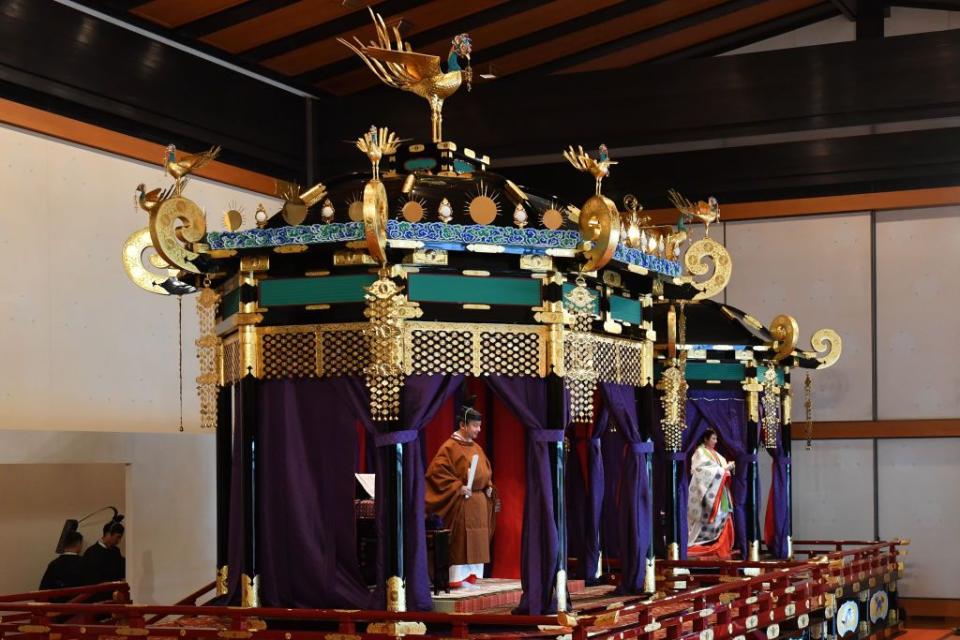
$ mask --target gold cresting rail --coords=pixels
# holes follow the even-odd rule
[[[186,605],[158,606],[111,604],[39,603],[35,601],[61,592],[37,592],[0,598],[0,639],[7,636],[35,640],[91,640],[104,636],[119,637],[140,636],[159,637],[285,640],[359,640],[391,637],[383,633],[365,633],[368,623],[422,622],[438,630],[421,638],[470,638],[472,630],[487,637],[554,637],[568,633],[574,640],[626,638],[681,640],[730,640],[754,631],[763,631],[769,640],[806,627],[813,620],[832,616],[845,584],[856,592],[861,585],[894,584],[903,572],[899,547],[909,542],[899,541],[862,543],[827,541],[796,542],[798,546],[833,545],[835,551],[797,551],[813,557],[804,561],[743,562],[695,560],[658,562],[664,580],[680,570],[716,568],[715,583],[650,600],[628,597],[615,604],[556,616],[491,615],[341,610],[215,607]],[[290,628],[297,621],[335,623],[335,631],[299,631]],[[902,628],[896,610],[892,610],[885,628],[870,636],[889,637]],[[70,590],[71,594],[107,588],[125,594],[127,585],[118,583]],[[198,621],[209,621],[209,626],[178,626],[169,619],[176,616],[192,617]],[[114,617],[111,624],[95,622],[102,613]],[[282,630],[269,629],[263,620],[279,621]],[[197,591],[184,601],[196,602],[203,593]],[[757,574],[748,578],[738,574],[746,568]]]

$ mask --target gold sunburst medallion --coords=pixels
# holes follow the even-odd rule
[[[556,230],[562,227],[564,221],[563,214],[554,206],[552,206],[544,212],[541,217],[541,221],[544,227],[551,230]]]
[[[424,200],[410,197],[401,200],[400,209],[399,213],[403,220],[412,223],[420,222],[423,218],[426,212],[426,204]]]
[[[467,211],[473,221],[478,224],[483,225],[491,224],[496,218],[499,213],[499,194],[493,190],[489,190],[485,184],[481,182],[477,187],[477,193],[470,201],[467,206]]]

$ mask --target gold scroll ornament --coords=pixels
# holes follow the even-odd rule
[[[775,351],[772,360],[778,362],[791,355],[796,347],[799,335],[798,323],[795,318],[786,314],[780,314],[775,317],[770,325],[769,330],[775,341],[774,347]]]
[[[154,249],[170,266],[195,273],[201,272],[194,262],[200,255],[187,246],[202,241],[206,234],[206,223],[204,213],[196,203],[182,196],[173,196],[162,202],[150,215],[150,235]]]
[[[693,286],[700,291],[694,295],[693,300],[698,300],[712,297],[718,294],[726,287],[730,280],[732,272],[732,261],[729,253],[723,245],[709,238],[704,238],[692,244],[687,250],[684,256],[684,264],[688,272],[694,276],[702,276],[708,273],[709,268],[705,262],[705,258],[710,258],[713,262],[714,267],[712,275],[704,280],[692,281]]]
[[[816,352],[816,358],[820,363],[816,369],[824,369],[833,366],[840,358],[842,351],[842,340],[838,333],[831,329],[821,329],[813,334],[811,341],[812,346]]]
[[[122,261],[124,269],[130,280],[139,287],[149,292],[164,295],[170,294],[159,285],[163,281],[169,276],[162,276],[148,269],[143,260],[145,252],[149,249],[153,249],[150,231],[147,227],[130,235],[124,244],[122,251]]]

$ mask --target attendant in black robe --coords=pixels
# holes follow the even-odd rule
[[[81,586],[86,584],[84,562],[80,555],[83,543],[83,535],[75,531],[67,535],[64,544],[64,552],[49,563],[40,583],[39,589],[43,590],[60,589]],[[52,601],[66,601],[66,597],[56,597]]]
[[[83,557],[86,584],[96,584],[104,582],[121,581],[125,579],[125,561],[118,546],[124,535],[124,526],[118,522],[112,521],[104,525],[102,538],[88,548]]]

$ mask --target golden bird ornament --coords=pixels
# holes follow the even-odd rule
[[[372,179],[379,180],[379,163],[383,156],[395,154],[402,140],[394,133],[385,127],[378,128],[372,124],[369,131],[356,140],[356,147],[368,156],[372,166]]]
[[[180,195],[184,184],[183,178],[212,161],[218,156],[221,150],[221,146],[215,146],[206,151],[195,154],[183,155],[178,161],[176,155],[177,151],[175,145],[166,146],[166,151],[164,167],[167,174],[175,179],[175,194]]]
[[[165,189],[157,188],[147,192],[144,183],[137,184],[135,192],[135,201],[139,207],[148,213],[153,213],[160,204],[174,193],[175,185]]]
[[[414,52],[410,44],[403,40],[396,26],[388,28],[382,17],[368,8],[376,30],[377,40],[366,44],[354,36],[353,42],[341,38],[337,40],[353,51],[361,59],[380,81],[390,86],[413,93],[427,100],[431,110],[432,142],[442,142],[442,109],[444,100],[453,95],[465,80],[469,89],[472,73],[470,66],[472,42],[468,34],[461,34],[453,38],[447,60],[447,70],[442,70],[440,57]],[[466,68],[460,68],[460,58],[466,59]]]
[[[668,197],[675,207],[683,214],[689,218],[695,218],[703,222],[705,226],[705,235],[709,237],[709,224],[720,221],[719,202],[712,196],[706,201],[699,201],[695,204],[691,202],[674,189],[668,190]]]
[[[602,179],[609,175],[609,168],[618,163],[610,159],[606,145],[601,144],[598,151],[598,156],[596,159],[585,152],[582,146],[578,146],[576,150],[571,146],[563,152],[563,157],[575,168],[580,171],[588,173],[595,177],[596,185],[596,194],[600,195]]]

